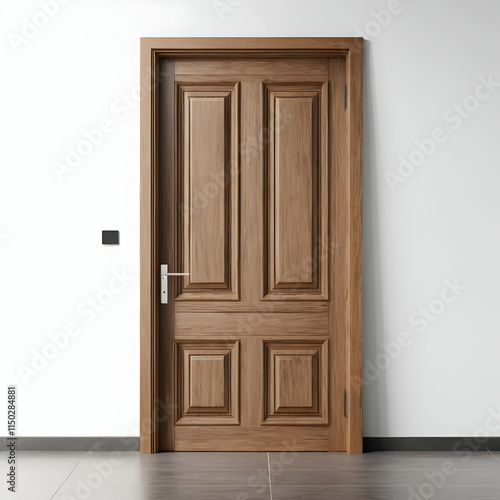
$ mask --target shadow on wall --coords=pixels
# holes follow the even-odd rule
[[[363,91],[364,101],[363,118],[364,122],[363,131],[363,332],[363,359],[375,359],[383,334],[384,328],[381,268],[380,235],[377,171],[375,163],[376,156],[376,146],[379,139],[375,121],[377,115],[376,102],[376,90],[373,72],[372,49],[370,41],[365,40],[363,47]],[[387,394],[386,377],[382,374],[376,380],[365,383],[363,400],[364,416],[364,435],[369,436],[368,428],[377,429],[380,436],[388,436]]]

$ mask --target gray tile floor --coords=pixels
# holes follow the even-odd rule
[[[8,493],[5,481],[1,482],[0,498],[11,498],[17,500],[96,500],[217,499],[248,500],[252,499],[293,500],[303,499],[380,500],[422,500],[428,498],[439,500],[500,500],[500,452],[402,452],[370,453],[363,455],[349,455],[342,453],[276,452],[222,453],[166,453],[155,455],[140,455],[134,452],[18,452],[18,493],[14,495]],[[5,451],[0,456],[1,471],[3,478],[7,467]]]

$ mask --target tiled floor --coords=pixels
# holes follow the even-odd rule
[[[271,452],[231,453],[167,453],[155,455],[140,455],[134,452],[18,452],[18,492],[15,496],[7,493],[6,484],[2,479],[0,498],[12,498],[18,500],[70,500],[83,499],[100,500],[215,499],[249,500],[253,499],[292,500],[306,499],[373,500],[422,500],[429,497],[438,500],[500,500],[500,454],[486,451],[477,453],[429,452],[370,453],[363,455],[349,455],[342,453]],[[2,478],[7,467],[5,451],[0,456]]]

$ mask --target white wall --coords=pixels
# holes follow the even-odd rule
[[[78,436],[138,434],[139,354],[139,115],[133,95],[139,84],[139,37],[144,36],[358,36],[365,31],[364,329],[366,366],[365,409],[365,436],[443,436],[472,435],[484,426],[490,411],[499,408],[500,329],[497,315],[500,283],[499,166],[500,87],[494,87],[479,103],[472,97],[481,77],[500,81],[499,1],[475,0],[311,0],[177,0],[67,0],[46,24],[21,41],[24,18],[45,22],[38,2],[1,0],[0,159],[0,392],[9,383],[19,384],[19,434],[27,436]],[[60,183],[53,169],[54,162],[64,162],[68,146],[74,147],[105,118],[112,129],[73,171],[64,173]],[[398,173],[399,155],[407,158],[416,147],[415,140],[429,138],[435,128],[442,144],[391,191],[386,172]],[[100,244],[101,229],[120,229],[121,246],[105,247]],[[115,271],[131,274],[118,294],[105,291]],[[57,335],[67,345],[57,353],[51,350],[52,337],[66,328],[80,328],[79,335]],[[409,317],[430,303],[439,316],[431,323]],[[84,301],[95,296],[112,301],[92,317]],[[446,280],[456,280],[467,289],[443,295],[449,304],[438,301]],[[479,106],[459,123],[456,111],[446,111],[465,100],[470,109]],[[390,7],[396,13],[378,25],[375,13]],[[393,342],[405,331],[412,343],[399,349]],[[43,367],[35,352],[56,356]],[[31,367],[33,361],[39,370],[20,375],[19,366]],[[391,341],[392,358],[383,355]],[[490,426],[490,434],[500,434],[497,428]]]

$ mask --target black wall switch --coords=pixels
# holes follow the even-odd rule
[[[105,245],[118,245],[119,243],[119,231],[117,230],[103,230],[102,233],[102,244]]]

